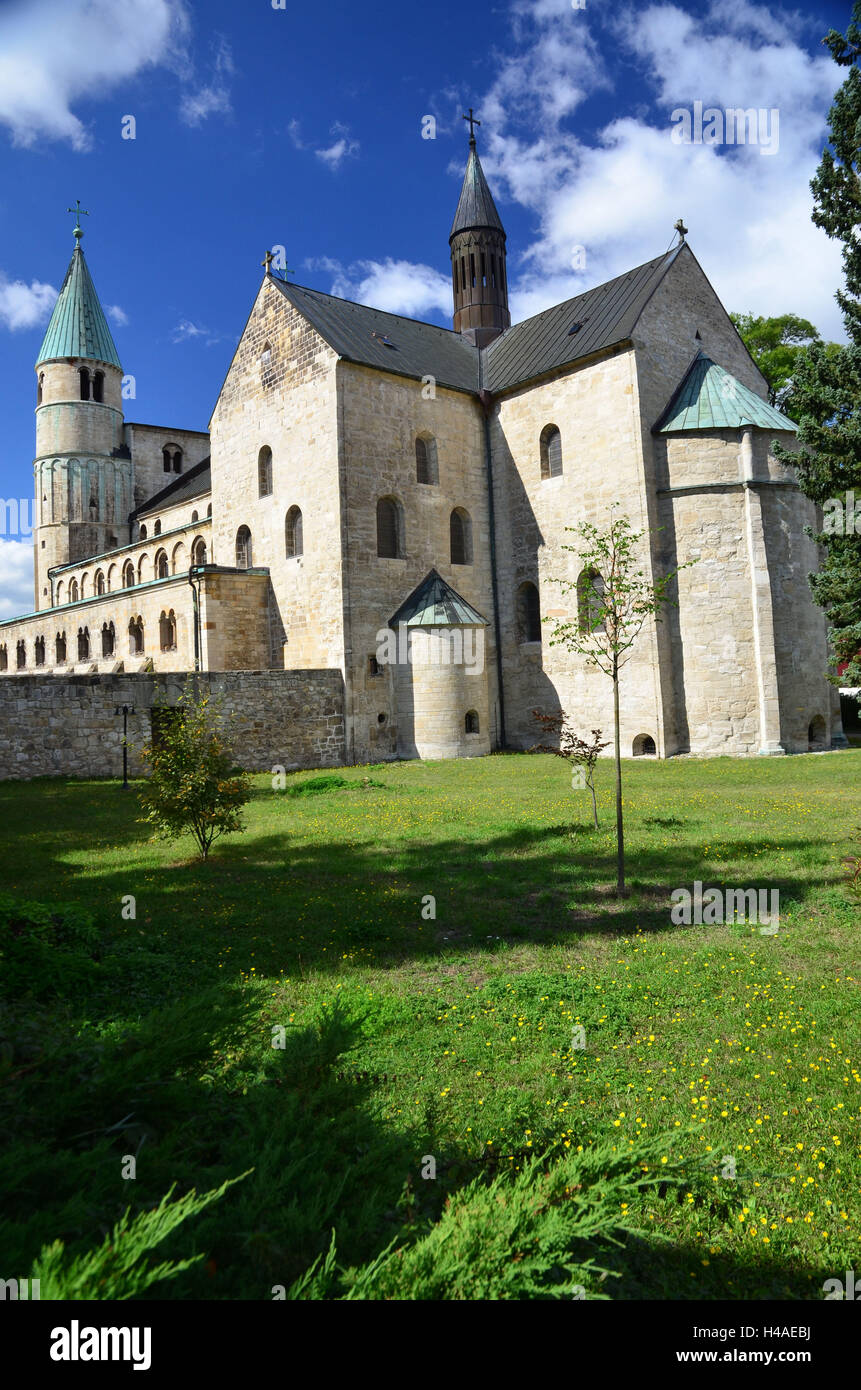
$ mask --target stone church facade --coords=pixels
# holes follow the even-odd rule
[[[643,569],[655,578],[682,563],[675,606],[644,630],[623,673],[622,737],[625,754],[755,754],[805,751],[842,744],[838,693],[826,680],[826,630],[805,579],[819,558],[804,528],[817,520],[791,472],[772,456],[773,439],[791,448],[796,426],[768,404],[766,385],[683,236],[670,252],[512,327],[509,315],[505,233],[472,140],[450,241],[454,319],[450,331],[288,283],[267,269],[218,397],[208,434],[125,421],[122,366],[80,246],[81,231],[36,364],[35,611],[0,624],[0,674],[10,677],[179,672],[307,672],[310,692],[320,671],[341,673],[345,761],[476,755],[537,742],[533,710],[564,708],[581,732],[613,726],[608,680],[551,641],[553,617],[577,618],[554,580],[578,578],[571,529],[584,519],[606,527],[614,503],[644,535]]]

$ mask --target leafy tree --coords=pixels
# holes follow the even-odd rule
[[[861,221],[861,75],[857,66],[861,51],[861,2],[856,0],[846,36],[831,30],[823,41],[837,64],[850,68],[829,112],[829,141],[811,186],[814,197],[813,222],[842,243],[845,287],[836,293],[849,341],[836,349],[816,340],[798,355],[792,382],[793,412],[799,423],[797,454],[775,445],[776,457],[796,467],[803,492],[821,507],[830,502],[829,512],[838,505],[843,524],[827,526],[816,538],[825,549],[823,568],[809,579],[814,598],[828,616],[833,661],[848,683],[861,684],[861,520],[852,503],[861,492],[861,243],[855,232]],[[841,684],[836,669],[828,678]]]
[[[243,831],[240,809],[251,798],[248,777],[235,768],[232,758],[211,721],[209,696],[197,697],[188,683],[171,717],[157,721],[158,735],[141,753],[152,774],[140,795],[145,821],[153,826],[160,837],[171,839],[187,832],[193,833],[202,858],[206,859],[213,841],[221,835]]]
[[[591,743],[581,738],[569,723],[567,715],[561,710],[549,715],[536,709],[531,712],[547,737],[553,739],[555,743],[536,745],[530,752],[551,753],[566,760],[572,766],[572,786],[575,769],[582,769],[583,786],[591,792],[594,827],[598,828],[597,803],[594,782],[594,775],[597,759],[603,749],[609,745],[609,741],[601,741],[601,730],[593,729]]]
[[[791,313],[775,317],[756,316],[750,313],[731,313],[730,317],[757,366],[765,377],[769,388],[769,402],[792,417],[792,380],[797,361],[806,346],[821,339],[820,333],[809,321]],[[830,343],[827,349],[832,350],[837,346]]]
[[[579,533],[580,545],[561,548],[577,555],[582,568],[578,580],[550,579],[567,595],[576,595],[577,619],[572,622],[549,618],[556,626],[549,645],[561,645],[584,658],[610,678],[613,684],[617,866],[617,897],[625,896],[625,884],[620,733],[620,671],[647,619],[660,620],[660,608],[670,601],[666,590],[678,572],[677,568],[652,583],[638,566],[637,553],[644,533],[634,533],[626,516],[613,516],[608,530],[601,532],[588,520],[565,530]]]

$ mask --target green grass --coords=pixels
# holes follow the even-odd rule
[[[536,1179],[529,1157],[552,1151],[550,1165],[588,1160],[593,1146],[631,1162],[632,1180],[622,1195],[608,1186],[615,1245],[603,1225],[577,1253],[588,1295],[626,1298],[822,1298],[822,1281],[859,1265],[859,911],[846,892],[842,857],[859,845],[861,751],[783,759],[637,762],[624,765],[630,898],[615,901],[610,764],[598,768],[600,830],[590,829],[587,792],[572,792],[561,760],[520,754],[444,763],[408,763],[290,775],[284,792],[257,776],[245,834],[217,843],[206,866],[194,859],[191,839],[171,845],[146,840],[135,797],[112,782],[41,781],[0,785],[4,834],[3,891],[13,897],[87,907],[102,933],[97,965],[66,997],[14,998],[0,1017],[0,1274],[24,1276],[44,1244],[60,1238],[74,1255],[94,1249],[125,1212],[154,1208],[171,1186],[203,1192],[253,1168],[248,1177],[164,1243],[168,1257],[206,1256],[160,1291],[168,1297],[269,1298],[274,1285],[290,1288],[335,1241],[341,1268],[369,1265],[393,1243],[410,1247],[403,1269],[433,1267],[439,1223],[456,1220],[447,1198]],[[779,888],[782,921],[775,937],[747,924],[673,926],[669,893],[698,879],[708,886]],[[138,1155],[135,1181],[120,1176],[126,1154]],[[136,897],[136,919],[122,918],[125,895]],[[574,1025],[585,1028],[585,1048],[571,1048]],[[736,1180],[720,1175],[728,1155],[736,1161]],[[422,1178],[427,1155],[436,1159],[436,1179]],[[286,1028],[284,1048],[271,1046],[276,1026]],[[418,1296],[432,1294],[417,1271]]]

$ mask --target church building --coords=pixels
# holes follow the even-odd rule
[[[7,677],[150,672],[340,672],[347,762],[466,756],[530,747],[542,739],[533,712],[564,709],[580,733],[612,729],[612,687],[605,676],[552,640],[554,618],[589,623],[589,604],[560,590],[560,577],[588,590],[593,576],[578,572],[574,527],[584,519],[605,530],[614,503],[643,537],[642,566],[652,580],[685,563],[661,620],[644,628],[622,673],[621,728],[624,755],[777,754],[842,743],[838,691],[827,682],[826,621],[810,596],[806,575],[819,566],[816,545],[804,532],[817,515],[771,443],[792,447],[796,426],[768,403],[767,386],[684,237],[669,251],[520,323],[510,324],[506,234],[479,159],[472,125],[466,171],[449,238],[454,323],[447,329],[299,286],[272,272],[271,256],[205,432],[126,420],[123,370],[75,228],[76,245],[37,360],[34,612],[0,623],[0,673]]]

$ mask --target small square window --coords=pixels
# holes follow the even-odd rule
[[[382,669],[376,656],[372,655],[368,659],[368,671],[370,676],[377,677],[382,674]]]

